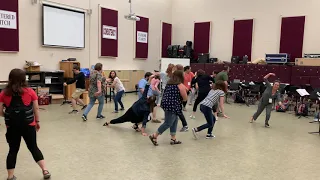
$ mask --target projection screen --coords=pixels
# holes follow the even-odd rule
[[[71,48],[85,48],[85,13],[83,12],[45,4],[43,4],[43,45],[46,46],[60,47]]]

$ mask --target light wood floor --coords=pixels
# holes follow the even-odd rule
[[[206,132],[201,132],[199,141],[194,140],[191,131],[177,134],[177,138],[182,141],[182,145],[171,146],[169,142],[170,138],[167,132],[159,138],[159,146],[155,147],[151,144],[150,140],[133,131],[130,123],[114,126],[107,128],[102,126],[105,120],[95,120],[97,105],[93,108],[88,117],[88,122],[82,122],[80,113],[76,115],[69,115],[70,105],[52,105],[41,111],[41,130],[38,135],[38,144],[43,153],[53,180],[179,180],[307,180],[319,180],[320,156],[320,137],[316,135],[309,135],[307,131],[316,131],[318,128],[317,124],[308,124],[309,119],[302,118],[298,120],[293,114],[272,112],[270,124],[271,128],[267,129],[263,127],[264,113],[255,124],[249,124],[248,120],[257,108],[235,105],[226,105],[226,112],[232,119],[219,119],[214,129],[215,139],[209,140],[204,139]],[[23,141],[22,142],[15,173],[19,180],[38,180],[42,178],[40,170],[34,162]],[[5,139],[5,128],[1,119],[0,134],[0,179],[6,179],[5,161],[8,148]],[[190,128],[203,124],[205,120],[203,116],[198,110],[196,120],[189,120],[189,114],[192,109],[189,105],[185,114]],[[121,114],[112,114],[114,103],[107,103],[104,109],[104,114],[108,120]],[[138,98],[133,94],[128,94],[123,98],[127,109]],[[154,132],[160,124],[148,123],[147,129],[149,133]],[[160,110],[158,114],[159,119],[164,115]]]

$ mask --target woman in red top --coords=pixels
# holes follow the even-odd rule
[[[0,116],[4,117],[7,128],[6,138],[9,145],[9,151],[6,162],[8,174],[8,180],[16,180],[14,173],[17,157],[18,152],[20,147],[21,137],[24,139],[26,144],[34,159],[42,170],[43,175],[45,179],[49,179],[51,175],[45,166],[45,162],[42,154],[37,145],[36,132],[39,131],[40,127],[39,123],[38,98],[34,90],[27,87],[26,76],[25,72],[20,69],[12,69],[9,75],[9,81],[7,87],[1,92],[0,97]]]
[[[191,67],[189,66],[185,66],[184,69],[184,84],[187,89],[187,94],[188,96],[191,90],[191,82],[195,75],[194,75],[192,71],[191,73]],[[183,104],[183,109],[185,112],[186,108],[187,101],[184,101]]]

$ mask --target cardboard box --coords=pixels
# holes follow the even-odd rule
[[[30,66],[26,68],[26,71],[29,72],[40,72],[40,66]]]
[[[320,58],[296,58],[295,61],[295,65],[300,66],[320,66]]]

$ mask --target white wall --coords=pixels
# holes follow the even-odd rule
[[[84,9],[92,9],[92,15],[86,17],[86,48],[82,50],[54,48],[48,48],[42,47],[42,9],[40,4],[32,5],[30,0],[19,0],[19,22],[20,52],[16,53],[0,53],[0,58],[1,62],[0,69],[0,80],[7,80],[8,74],[12,68],[22,68],[25,61],[36,61],[42,64],[42,70],[55,70],[59,69],[59,61],[71,57],[75,57],[80,62],[82,67],[90,67],[90,65],[100,62],[104,65],[104,69],[127,70],[152,70],[159,67],[160,52],[161,26],[160,20],[171,23],[172,12],[171,7],[171,0],[148,0],[147,4],[145,0],[133,0],[133,9],[136,14],[149,18],[149,58],[146,60],[134,60],[134,51],[133,47],[134,41],[134,30],[133,22],[124,19],[124,15],[129,13],[129,5],[128,0],[50,0],[53,2]],[[118,10],[119,14],[119,31],[118,54],[118,58],[113,59],[109,58],[99,58],[99,37],[98,30],[99,26],[98,7],[99,3],[102,7]]]
[[[306,16],[304,43],[303,53],[320,53],[320,38],[319,34],[320,30],[320,25],[319,21],[320,13],[319,9],[320,5],[320,0],[306,0],[302,1],[298,0],[173,0],[173,4],[172,8],[173,12],[172,20],[173,26],[173,44],[185,44],[185,40],[193,40],[194,22],[212,21],[212,26],[211,47],[210,49],[211,57],[217,57],[222,60],[226,61],[230,61],[232,53],[233,33],[233,23],[234,19],[254,19],[253,45],[252,52],[252,59],[263,58],[265,53],[278,53],[280,40],[281,17],[298,16]]]

